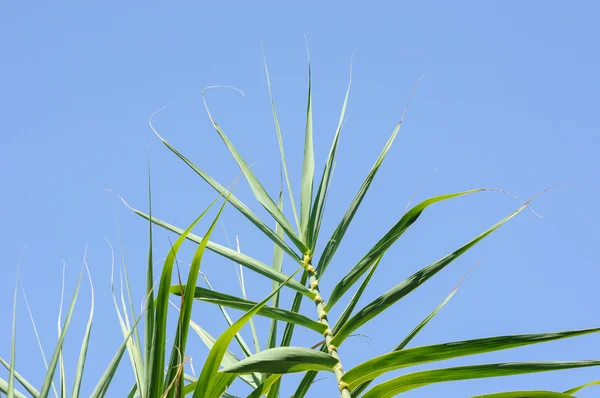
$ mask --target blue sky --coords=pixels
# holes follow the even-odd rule
[[[105,190],[117,191],[136,207],[147,209],[147,158],[151,159],[155,215],[165,220],[186,227],[215,197],[214,193],[155,138],[146,121],[161,106],[168,106],[154,121],[162,135],[226,186],[238,176],[237,167],[211,126],[202,105],[201,90],[208,85],[232,85],[244,91],[245,97],[226,90],[212,90],[207,96],[214,115],[274,197],[279,190],[279,160],[262,60],[264,44],[296,194],[299,190],[306,98],[306,55],[304,35],[308,36],[313,70],[314,129],[317,170],[321,170],[333,136],[348,79],[350,56],[355,49],[353,84],[322,237],[332,232],[400,117],[410,89],[419,76],[427,74],[415,93],[402,129],[322,283],[324,295],[397,220],[417,186],[423,184],[416,199],[478,187],[502,188],[526,199],[547,186],[559,185],[535,201],[534,208],[544,219],[526,211],[462,257],[419,290],[358,331],[370,338],[353,337],[340,351],[346,368],[392,348],[452,290],[463,274],[482,257],[487,259],[469,276],[457,295],[413,343],[419,345],[502,334],[554,331],[598,326],[597,224],[600,220],[597,151],[599,140],[595,113],[600,86],[597,44],[599,6],[594,2],[452,2],[412,1],[363,5],[358,2],[305,2],[290,6],[182,3],[65,2],[32,6],[4,3],[0,14],[2,143],[0,153],[1,288],[0,356],[8,357],[12,295],[16,266],[22,250],[21,273],[47,356],[55,343],[62,261],[67,263],[67,298],[74,287],[86,244],[96,292],[96,314],[85,387],[90,389],[119,345],[121,336],[110,293],[111,252],[104,238],[119,247],[118,223],[136,300],[142,302],[148,226]],[[433,206],[386,255],[362,301],[366,303],[414,272],[459,246],[518,207],[520,201],[500,193],[482,193]],[[598,378],[597,368],[555,373],[455,383],[425,388],[408,395],[459,397],[512,389],[566,389]],[[592,336],[448,362],[452,365],[521,360],[600,359],[599,336]],[[229,207],[213,239],[223,245],[239,236],[242,251],[269,263],[273,246]],[[43,364],[21,295],[18,305],[18,366],[39,385]],[[66,349],[71,379],[89,306],[89,287],[83,285]],[[239,295],[232,263],[209,254],[202,267],[217,289]],[[192,318],[216,335],[226,327],[216,309],[201,304]],[[257,300],[268,294],[270,283],[246,272],[250,298]],[[111,396],[123,396],[133,381],[126,357]],[[333,376],[314,385],[311,396],[336,396]],[[272,224],[243,182],[235,193]],[[192,335],[190,350],[197,371],[207,350]],[[156,231],[156,259],[167,254],[170,235]],[[317,337],[300,333],[294,344],[313,345]],[[292,375],[284,386],[282,397],[291,395]],[[266,337],[268,323],[257,319],[259,331]],[[190,259],[194,246],[187,245],[181,259]],[[599,391],[591,388],[579,396],[594,397]],[[295,264],[287,260],[283,270],[292,272]],[[282,303],[290,305],[291,295],[285,294]],[[314,314],[308,302],[303,311]]]

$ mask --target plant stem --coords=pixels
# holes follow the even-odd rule
[[[316,272],[311,263],[311,255],[304,255],[303,260],[303,264],[309,275],[310,290],[317,295],[314,300],[317,310],[319,321],[327,327],[323,334],[328,353],[339,361],[337,365],[336,365],[334,370],[338,384],[338,387],[342,398],[352,398],[347,384],[340,381],[344,373],[338,353],[337,347],[330,344],[333,338],[331,329],[328,321],[327,312],[325,309],[325,304],[319,292],[318,280],[316,276]]]

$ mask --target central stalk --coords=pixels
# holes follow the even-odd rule
[[[333,338],[331,329],[328,321],[327,312],[325,309],[325,304],[319,292],[319,283],[316,275],[316,271],[311,262],[312,256],[304,255],[303,260],[304,267],[308,273],[310,285],[310,290],[316,295],[314,301],[315,302],[318,314],[319,322],[326,326],[326,329],[323,333],[327,349],[329,354],[338,360],[338,362],[334,369],[340,392],[342,398],[352,398],[347,384],[340,381],[344,373],[338,353],[338,349],[331,342]]]

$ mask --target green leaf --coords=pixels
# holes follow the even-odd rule
[[[253,355],[249,347],[243,338],[240,333],[236,333],[235,339],[239,346],[244,356],[247,357]],[[220,310],[228,325],[230,326],[234,323],[227,311],[223,305],[218,305]],[[200,272],[200,274],[211,291],[214,292],[214,290],[211,284],[208,279],[204,273]],[[172,294],[178,294],[180,291],[174,292],[172,287]]]
[[[276,245],[274,245],[273,262],[273,268],[277,271],[282,273],[283,263],[283,251]],[[270,326],[269,334],[266,348],[268,349],[276,347],[277,331],[277,320],[273,319]],[[272,306],[276,308],[279,307],[279,300],[280,294],[278,293],[272,298]],[[280,191],[278,202],[278,206],[283,212],[283,198],[282,191]],[[276,226],[276,233],[281,236],[283,236],[283,231],[278,223]],[[272,290],[277,290],[277,284],[273,281],[272,286]]]
[[[91,300],[90,313],[86,327],[80,351],[80,353],[76,369],[76,373],[73,386],[72,393],[72,397],[77,398],[80,396],[80,392],[82,379],[86,361],[88,348],[91,332],[92,324],[94,313],[94,290],[91,275],[88,267],[86,262],[85,266],[90,284],[91,296]]]
[[[573,396],[569,394],[557,392],[549,391],[542,391],[538,390],[536,391],[523,391],[503,392],[490,394],[480,395],[471,398],[573,398]]]
[[[239,331],[249,320],[255,314],[290,280],[303,268],[300,268],[291,275],[285,283],[281,284],[278,289],[273,292],[262,301],[255,306],[224,332],[220,335],[207,357],[196,387],[194,391],[193,398],[214,398],[210,394],[212,386],[215,382],[215,377],[218,373],[219,366],[230,342]]]
[[[284,330],[280,346],[285,347],[289,346],[291,342],[295,328],[295,323],[287,323]],[[291,312],[298,313],[300,309],[301,303],[304,296],[297,292],[294,297],[293,302],[291,308]],[[281,381],[279,378],[275,383],[269,391],[268,398],[279,398],[279,393]],[[300,282],[304,287],[308,279],[308,271],[303,271]],[[316,374],[316,372],[308,372],[308,374]]]
[[[429,370],[403,375],[378,385],[367,392],[360,398],[389,398],[406,391],[433,384],[443,382],[507,376],[559,370],[589,367],[600,365],[600,361],[595,361],[554,362],[538,362],[508,363],[488,364]]]
[[[303,372],[311,370],[326,371],[332,371],[339,360],[328,354],[307,348],[295,347],[278,347],[263,351],[232,365],[226,367],[219,371],[225,373],[248,373],[255,372],[275,374],[282,374]]]
[[[365,179],[340,222],[329,240],[318,262],[318,272],[321,278],[338,248],[353,218],[369,188],[378,170],[386,156],[400,129],[402,123],[402,119],[396,126],[375,163]]]
[[[128,342],[131,338],[138,323],[141,318],[141,314],[132,326],[132,327],[129,333],[125,338],[123,342],[107,367],[105,371],[93,391],[90,395],[90,398],[103,398],[106,394],[114,376],[124,353],[126,351]],[[160,376],[161,380],[162,380],[162,375]]]
[[[165,381],[165,385],[170,385],[176,378],[179,373],[178,381],[175,381],[175,388],[169,390],[167,397],[179,396],[184,387],[183,372],[178,372],[179,367],[183,365],[183,361],[186,350],[193,302],[196,285],[204,252],[207,244],[219,218],[221,215],[227,203],[228,195],[225,199],[202,241],[198,246],[192,259],[187,281],[182,299],[182,304],[177,325],[177,329],[171,352],[171,358],[169,364]],[[177,288],[183,289],[182,285]]]
[[[433,197],[426,200],[418,204],[403,215],[400,219],[379,241],[352,269],[348,274],[337,283],[332,292],[329,301],[326,306],[326,311],[329,311],[338,300],[343,296],[346,291],[350,289],[378,258],[382,256],[395,242],[420,216],[427,207],[435,203],[473,193],[482,191],[485,189],[477,189]]]
[[[369,321],[414,290],[424,283],[430,278],[440,271],[472,247],[519,213],[528,206],[529,202],[525,202],[522,206],[487,230],[456,250],[422,269],[373,301],[354,315],[351,319],[346,322],[335,336],[331,343],[337,347],[353,332],[361,326]],[[411,213],[410,210],[407,215]]]
[[[259,398],[268,391],[270,392],[271,387],[276,383],[280,381],[282,374],[274,374],[270,376],[250,394],[246,398]]]
[[[308,252],[308,247],[302,241],[294,231],[288,220],[280,210],[261,184],[232,143],[223,131],[217,124],[210,113],[203,92],[203,96],[206,109],[213,126],[233,156],[250,186],[256,198],[263,206],[282,227],[285,232],[298,248],[304,253]]]
[[[0,378],[0,392],[4,393],[8,395],[9,389],[9,383],[4,380],[5,379]],[[9,391],[13,391],[14,397],[17,398],[26,398],[25,395],[24,395],[14,388]]]
[[[9,376],[6,393],[8,398],[15,398],[15,388],[14,384],[15,378],[15,363],[16,341],[16,330],[17,308],[18,279],[19,275],[19,268],[17,267],[16,277],[14,290],[13,305],[12,330],[11,344],[10,359]]]
[[[280,272],[278,272],[271,267],[253,258],[221,245],[209,241],[207,244],[208,249],[224,257],[234,261],[255,272],[280,283],[286,280],[287,276]],[[315,294],[295,280],[291,280],[287,286],[297,291],[308,297],[312,300],[315,296]],[[163,221],[153,218],[152,220],[155,224],[178,234],[182,234],[184,230]],[[186,238],[194,242],[199,243],[202,241],[202,237],[191,233],[187,233]],[[149,219],[149,216],[142,212],[129,206],[126,202],[124,202],[132,211],[144,218]]]
[[[279,236],[271,229],[254,213],[242,202],[234,195],[232,193],[229,199],[229,203],[251,222],[261,231],[288,254],[298,262],[302,261],[301,260],[291,247]],[[182,160],[197,174],[215,190],[222,195],[226,195],[228,190],[193,163],[176,149],[168,142],[151,126],[154,132],[167,148]]]
[[[270,77],[267,64],[266,57],[263,49],[263,56],[268,88],[274,121],[277,136],[278,140],[281,159],[284,174],[288,190],[290,200],[292,208],[292,212],[299,232],[301,231],[301,228],[296,207],[293,193],[288,173],[286,160],[284,150],[283,140],[277,115],[274,102],[271,88]],[[280,205],[280,211],[283,211]],[[281,200],[281,194],[280,197]]]
[[[14,374],[15,378],[28,392],[30,394],[35,398],[37,398],[40,394],[38,390],[32,385],[21,375],[15,370],[14,369]],[[10,371],[12,368],[9,363],[4,360],[4,359],[0,357],[0,362],[6,369]],[[8,389],[8,385],[7,383],[7,387]]]
[[[153,233],[152,210],[151,170],[150,166],[150,162],[148,159],[148,200],[149,210],[148,225],[149,231],[148,258],[146,276],[146,297],[145,326],[145,356],[146,362],[144,379],[148,381],[152,375],[153,362],[152,353],[153,338],[155,322],[154,293],[153,255]],[[150,390],[150,383],[146,382],[146,390],[140,393],[141,398],[149,396]]]
[[[356,305],[357,305],[373,274],[377,268],[380,262],[382,257],[379,257],[374,263],[366,277],[359,288],[354,295],[343,312],[338,319],[335,326],[333,330],[333,336],[341,329],[341,327],[345,324],[352,314]]]
[[[429,322],[450,300],[458,290],[459,287],[462,280],[461,280],[455,289],[425,318],[398,344],[392,352],[399,351],[405,348],[412,340]],[[371,381],[360,384],[352,391],[356,396],[360,396],[361,393],[370,385]],[[466,276],[466,274],[463,278],[463,281]]]
[[[155,303],[156,311],[151,364],[152,363],[151,377],[149,378],[150,388],[150,397],[159,396],[163,393],[164,379],[163,380],[165,358],[164,356],[167,337],[166,332],[166,325],[168,312],[169,294],[170,284],[172,276],[172,271],[177,253],[181,245],[194,227],[197,224],[220,197],[220,196],[215,199],[201,215],[184,231],[180,235],[173,245],[165,261],[161,275],[159,284],[159,288]]]
[[[301,212],[300,217],[301,229],[300,233],[304,236],[306,242],[308,233],[307,230],[311,209],[313,196],[314,170],[313,128],[312,111],[311,76],[310,60],[309,58],[308,73],[308,96],[304,150],[304,154],[301,183]],[[306,250],[303,254],[307,254]]]
[[[257,305],[255,302],[223,293],[218,292],[200,287],[195,287],[194,298],[205,302],[219,305],[244,311],[248,311]],[[325,331],[326,326],[303,315],[291,311],[264,305],[257,313],[257,315],[292,323],[308,328],[321,334]],[[176,285],[171,287],[170,292],[176,295],[180,295],[179,286]]]
[[[49,393],[56,368],[62,351],[62,347],[71,319],[73,311],[78,294],[83,270],[80,273],[72,299],[67,313],[63,327],[61,329],[58,341],[55,348],[53,355],[49,363],[49,365],[40,394],[40,398],[46,398]]]
[[[209,350],[211,350],[215,343],[216,339],[194,321],[190,319],[190,325],[200,338]],[[220,365],[222,366],[226,366],[237,363],[241,360],[236,356],[229,350],[227,350],[224,355],[224,356]],[[238,375],[242,380],[255,389],[258,385],[259,375]]]
[[[567,394],[573,394],[579,391],[584,388],[591,386],[600,385],[600,380],[596,380],[598,381],[593,381],[579,386],[568,390],[563,393]]]
[[[317,243],[326,202],[327,195],[331,180],[339,139],[343,124],[352,80],[352,61],[351,59],[350,72],[350,77],[339,120],[335,134],[323,172],[317,192],[314,205],[312,209],[308,227],[308,237],[307,241],[312,253],[313,253]]]
[[[436,362],[459,357],[481,354],[500,350],[504,350],[524,346],[600,332],[599,328],[550,333],[511,335],[460,341],[419,347],[392,352],[367,361],[351,369],[344,374],[341,380],[349,385],[352,390],[360,384],[374,379],[391,371],[411,366],[432,362]]]

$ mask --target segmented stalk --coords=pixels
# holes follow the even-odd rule
[[[332,331],[329,324],[324,301],[320,294],[317,277],[316,276],[316,271],[311,262],[312,255],[304,255],[303,260],[303,265],[308,273],[310,285],[310,290],[316,295],[314,300],[318,314],[319,322],[325,325],[326,329],[323,333],[327,349],[329,354],[338,360],[338,362],[334,369],[339,390],[342,398],[352,398],[347,384],[341,381],[341,379],[344,373],[341,361],[338,354],[338,349],[331,342],[333,338]]]

